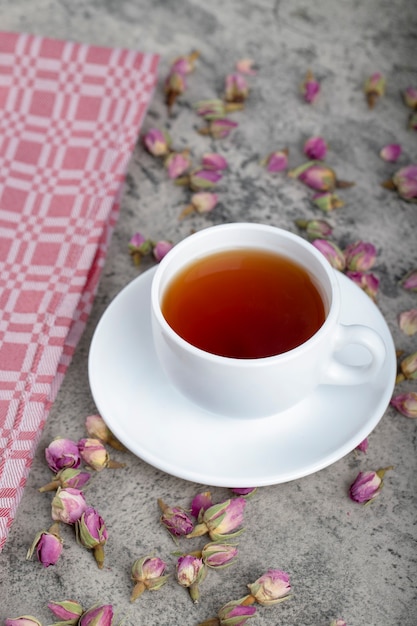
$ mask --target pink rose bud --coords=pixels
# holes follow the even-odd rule
[[[218,202],[218,195],[214,193],[210,192],[199,192],[192,195],[191,200],[191,204],[193,208],[196,212],[201,214],[209,212],[214,209]]]
[[[191,165],[191,160],[188,149],[180,153],[172,152],[169,154],[165,161],[165,166],[167,170],[169,178],[173,180],[179,177],[185,173],[189,169]]]
[[[155,243],[153,250],[153,255],[156,261],[160,262],[165,256],[174,246],[172,242],[164,240],[160,240]]]
[[[312,160],[324,160],[326,156],[328,147],[327,144],[323,138],[319,136],[314,136],[316,137],[312,137],[305,142],[303,150],[305,155]]]
[[[345,270],[346,262],[345,256],[341,249],[336,244],[325,239],[315,239],[311,244],[318,249],[326,258],[331,265],[336,269],[341,271]]]
[[[235,66],[237,71],[245,75],[254,75],[257,73],[255,68],[254,67],[254,61],[248,58],[244,58],[237,61]]]
[[[349,278],[369,296],[373,300],[377,299],[376,298],[379,287],[379,278],[372,273],[366,273],[358,271],[352,271],[350,270],[346,272],[346,276]]]
[[[415,308],[405,311],[401,312],[398,317],[399,327],[406,335],[410,336],[414,335],[417,331],[417,309]]]
[[[306,74],[305,78],[301,86],[301,92],[303,96],[304,100],[307,104],[313,104],[316,100],[320,92],[320,86],[319,82],[315,80],[313,73],[309,70]]]
[[[333,192],[328,191],[326,192],[321,192],[314,195],[312,199],[313,204],[323,211],[326,212],[330,212],[335,209],[343,207],[345,203]]]
[[[201,164],[202,164],[203,169],[210,170],[220,171],[224,170],[228,168],[228,162],[224,157],[219,154],[215,153],[207,153],[203,155]]]
[[[64,622],[69,626],[77,624],[79,619],[83,612],[82,606],[77,602],[73,600],[66,600],[59,602],[49,602],[47,606],[51,610],[54,615]]]
[[[83,613],[77,625],[78,626],[112,626],[113,618],[113,609],[112,605],[103,605],[99,606],[95,606],[89,609]]]
[[[222,176],[219,172],[212,170],[198,169],[191,172],[189,178],[189,184],[190,188],[194,191],[206,190],[214,187],[217,182],[221,180]]]
[[[417,87],[408,86],[410,87],[406,88],[403,94],[405,104],[412,109],[416,109],[417,107]]]
[[[191,555],[185,555],[178,558],[176,570],[176,574],[178,583],[189,590],[190,596],[194,603],[198,603],[200,595],[199,590],[199,583],[203,581],[206,575],[206,569],[202,559]]]
[[[268,172],[273,173],[277,173],[286,170],[288,167],[288,152],[287,148],[282,150],[270,153],[266,158],[262,160],[261,164],[265,166]]]
[[[256,607],[254,606],[243,605],[240,600],[236,601],[232,601],[221,607],[218,613],[218,619],[220,626],[241,626],[249,619],[255,615],[256,611]]]
[[[88,482],[91,476],[91,474],[80,469],[65,468],[58,472],[53,480],[39,489],[40,492],[44,492],[56,490],[59,487],[70,487],[80,489]]]
[[[56,493],[51,503],[52,511],[52,519],[55,521],[60,521],[67,524],[75,524],[87,508],[87,504],[83,494],[80,490],[72,488],[59,488]]]
[[[213,505],[211,497],[211,493],[208,491],[201,493],[197,494],[193,499],[191,503],[191,513],[195,518],[199,518],[200,514],[204,513],[207,509]]]
[[[231,488],[232,493],[242,496],[250,496],[254,494],[257,488],[256,487],[254,488]]]
[[[209,121],[212,120],[222,118],[226,115],[226,109],[224,101],[216,98],[217,99],[211,99],[203,100],[199,101],[194,104],[194,108],[199,116]]]
[[[135,265],[139,267],[142,257],[150,253],[152,248],[152,242],[144,237],[140,232],[136,232],[131,238],[128,245],[129,253],[132,257]]]
[[[356,448],[358,451],[366,454],[369,445],[368,438],[365,438]]]
[[[400,157],[402,152],[402,148],[400,144],[388,144],[382,148],[380,152],[380,156],[384,161],[391,162],[396,162]]]
[[[87,507],[76,524],[76,533],[79,543],[88,549],[92,550],[96,561],[99,568],[102,569],[104,562],[104,545],[106,544],[108,537],[108,533],[104,521],[97,511],[92,507]]]
[[[391,466],[376,471],[360,472],[350,487],[349,491],[349,495],[352,500],[359,503],[365,504],[376,498],[379,494],[383,486],[383,477],[386,472],[394,468]]]
[[[400,394],[392,398],[390,404],[399,412],[406,417],[411,418],[417,418],[417,392],[407,392],[409,393]]]
[[[347,624],[344,619],[340,618],[336,619],[331,621],[329,626],[347,626]]]
[[[187,86],[185,76],[181,71],[178,71],[178,66],[177,68],[171,69],[165,81],[164,88],[166,99],[166,104],[170,111],[178,97],[186,90]]]
[[[381,73],[377,72],[368,77],[364,84],[364,91],[369,108],[373,108],[376,104],[377,100],[385,94],[386,80],[384,76]]]
[[[249,590],[255,601],[264,606],[270,606],[282,602],[288,598],[291,590],[289,579],[289,575],[283,571],[274,569],[270,569],[253,583],[248,585]]]
[[[406,379],[417,380],[417,351],[404,358],[401,362],[400,367],[402,372]]]
[[[244,76],[238,73],[235,73],[226,75],[225,84],[225,98],[226,102],[239,103],[244,102],[247,98],[249,94],[249,87],[247,82]]]
[[[125,451],[126,449],[121,442],[117,440],[100,415],[96,414],[93,414],[86,417],[85,424],[86,430],[89,437],[98,439],[103,442],[118,450]]]
[[[230,566],[237,556],[238,550],[236,546],[227,544],[213,543],[214,542],[204,545],[202,552],[202,558],[205,565],[210,568],[218,569]]]
[[[27,559],[31,559],[36,549],[37,557],[40,563],[46,568],[52,565],[55,565],[61,555],[63,547],[63,540],[59,535],[56,528],[56,532],[46,531],[42,531],[37,534],[27,554]]]
[[[151,128],[143,137],[143,142],[148,152],[154,156],[159,157],[165,156],[169,153],[171,144],[171,140],[170,136],[167,131],[155,128]]]
[[[407,273],[401,281],[401,285],[402,285],[404,289],[417,292],[417,269],[413,269]]]
[[[370,269],[374,266],[376,258],[376,248],[372,243],[360,241],[354,243],[347,246],[344,252],[346,261],[346,266],[348,270],[357,271],[365,271]]]
[[[28,615],[24,615],[16,618],[6,618],[4,621],[4,626],[43,626],[35,617]]]
[[[288,175],[293,178],[297,178],[307,186],[317,191],[332,191],[336,186],[337,181],[335,172],[330,168],[320,163],[313,161],[311,161],[291,171],[290,171]]]
[[[173,62],[171,66],[171,71],[177,71],[183,74],[190,74],[194,70],[196,62],[200,55],[200,51],[194,50],[190,54],[178,57]]]
[[[158,499],[158,504],[162,512],[160,520],[163,525],[165,526],[172,536],[177,537],[187,535],[193,530],[193,523],[184,509],[180,507],[171,507],[167,505],[160,499]]]
[[[227,137],[230,133],[233,130],[238,127],[238,123],[231,120],[227,118],[218,118],[210,121],[207,128],[199,129],[200,134],[209,135],[215,139],[222,139]]]
[[[238,497],[210,507],[202,514],[201,519],[192,532],[187,535],[187,537],[201,536],[207,533],[213,541],[219,541],[231,539],[239,535],[244,529],[238,529],[241,525],[243,521],[243,515],[246,502],[244,498]]]
[[[312,220],[305,220],[299,219],[294,222],[300,229],[304,229],[309,239],[320,239],[327,238],[331,236],[333,232],[333,228],[327,221],[314,219]]]
[[[146,556],[134,561],[132,568],[132,578],[135,583],[135,585],[131,595],[131,602],[135,601],[145,590],[154,591],[159,589],[166,583],[169,578],[169,575],[164,575],[167,565],[161,558]]]
[[[64,468],[75,468],[79,467],[81,460],[77,444],[73,440],[57,437],[59,438],[54,439],[45,450],[45,456],[48,466],[52,471],[57,472]]]
[[[88,466],[97,471],[101,471],[108,465],[109,457],[108,452],[100,440],[93,438],[83,438],[78,443],[79,450],[82,459]]]
[[[413,200],[417,199],[417,164],[413,164],[402,168],[395,173],[392,179],[392,181],[400,197],[406,200]]]

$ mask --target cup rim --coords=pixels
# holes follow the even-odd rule
[[[328,331],[329,327],[336,323],[338,319],[340,306],[340,293],[334,269],[322,253],[309,242],[295,233],[275,226],[253,222],[234,222],[210,226],[191,234],[182,240],[171,249],[160,262],[152,279],[151,292],[151,312],[163,331],[181,348],[197,357],[225,366],[245,368],[252,367],[266,367],[276,362],[282,363],[293,358],[298,358],[305,351],[312,349]],[[180,336],[169,324],[162,313],[159,295],[161,279],[166,268],[171,262],[173,258],[179,254],[189,245],[189,241],[209,236],[214,231],[220,230],[238,229],[276,232],[306,249],[319,263],[324,270],[330,285],[331,299],[325,320],[322,325],[311,337],[301,344],[285,352],[265,357],[253,358],[241,358],[224,356],[209,352],[195,346]],[[208,256],[212,251],[207,251]]]

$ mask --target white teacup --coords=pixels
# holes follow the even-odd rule
[[[345,326],[339,322],[340,294],[336,273],[322,254],[306,240],[287,231],[272,226],[250,223],[234,223],[206,228],[188,237],[174,247],[160,262],[153,279],[151,295],[152,330],[155,348],[162,367],[171,382],[181,393],[206,410],[227,416],[252,418],[270,415],[283,411],[310,395],[318,385],[356,385],[365,383],[376,375],[384,361],[386,351],[384,342],[374,330],[362,325]],[[192,345],[173,330],[164,317],[161,306],[168,285],[187,265],[215,253],[235,249],[251,249],[269,251],[290,259],[306,270],[319,292],[324,306],[325,318],[321,326],[312,336],[296,347],[279,354],[258,358],[238,358],[214,354]],[[369,354],[368,364],[359,366],[346,364],[337,359],[337,353],[348,344],[358,344],[365,347]]]

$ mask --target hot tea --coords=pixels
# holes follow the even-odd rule
[[[189,343],[207,352],[222,356],[243,359],[263,358],[289,351],[308,340],[323,325],[325,318],[325,309],[320,293],[306,270],[290,259],[272,252],[248,248],[224,251],[211,254],[187,265],[174,277],[165,290],[161,306],[164,317],[173,330]]]

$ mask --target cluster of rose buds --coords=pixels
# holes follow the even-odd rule
[[[99,569],[104,565],[104,546],[109,535],[103,519],[95,508],[88,505],[82,490],[90,480],[91,473],[80,468],[82,461],[90,471],[100,472],[106,468],[120,468],[125,466],[110,458],[104,442],[119,450],[124,450],[123,446],[113,435],[99,415],[89,415],[85,421],[86,430],[90,436],[75,442],[68,438],[56,437],[45,450],[45,458],[50,469],[56,473],[52,481],[38,489],[42,492],[55,491],[51,504],[51,516],[54,523],[47,531],[43,530],[37,534],[27,554],[29,560],[35,553],[40,563],[45,567],[56,564],[62,552],[63,541],[59,533],[59,524],[63,523],[74,527],[77,540],[79,544],[92,551]]]
[[[51,626],[60,626],[64,624],[68,626],[112,626],[114,614],[113,606],[109,604],[102,605],[98,604],[93,606],[86,610],[77,602],[73,600],[66,600],[57,602],[52,601],[48,603],[48,607],[54,615],[60,620]],[[4,626],[42,626],[39,620],[29,614],[15,618],[9,618],[4,621]]]
[[[169,251],[173,246],[172,242],[164,240],[155,241],[145,238],[142,233],[136,232],[131,238],[128,245],[129,253],[131,256],[135,265],[139,266],[143,257],[151,253],[156,261],[159,262]]]

